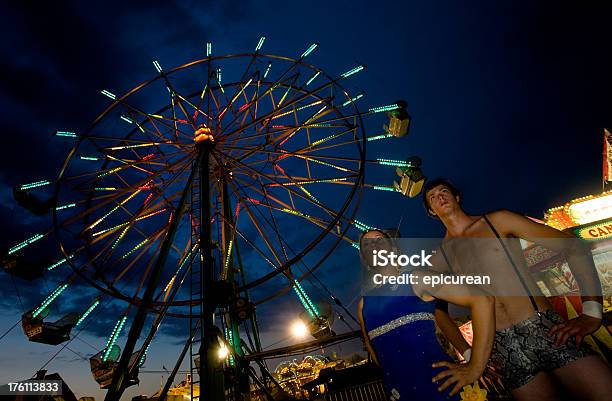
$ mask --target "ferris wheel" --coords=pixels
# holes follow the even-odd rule
[[[331,336],[332,306],[312,299],[301,284],[343,243],[358,249],[358,233],[372,227],[356,218],[363,190],[391,191],[414,197],[424,182],[419,159],[397,160],[365,157],[368,142],[398,139],[406,134],[411,120],[402,101],[371,107],[357,107],[365,93],[351,93],[345,87],[350,77],[365,70],[365,65],[348,66],[346,71],[333,76],[306,61],[319,45],[315,42],[295,58],[266,54],[262,50],[266,37],[261,37],[253,53],[216,55],[208,42],[204,58],[167,69],[154,60],[155,76],[121,95],[108,88],[101,91],[110,104],[84,131],[58,130],[54,135],[72,145],[58,175],[15,187],[14,194],[20,204],[36,214],[50,213],[53,225],[8,248],[2,263],[7,272],[31,280],[43,274],[62,274],[65,278],[42,302],[22,316],[22,327],[30,340],[54,345],[70,341],[72,329],[79,327],[110,299],[122,301],[124,308],[109,331],[105,346],[89,360],[92,373],[102,388],[108,388],[107,400],[118,400],[127,387],[138,382],[138,372],[164,319],[183,318],[190,320],[190,331],[173,376],[188,352],[190,369],[198,375],[202,395],[211,399],[228,399],[244,392],[254,374],[241,357],[261,350],[255,308],[290,291],[300,301],[314,337]],[[46,321],[52,306],[77,283],[85,283],[98,291],[89,304],[53,322]],[[45,265],[24,265],[25,254],[46,238],[55,240],[60,256]],[[392,185],[365,183],[365,169],[396,167],[400,180]],[[228,387],[219,371],[241,378]],[[124,328],[130,327],[123,349],[117,344]],[[375,131],[365,125],[366,118],[374,120]]]

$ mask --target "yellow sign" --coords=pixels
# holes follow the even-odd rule
[[[574,230],[575,234],[579,237],[588,240],[600,240],[612,237],[612,220],[609,220],[602,223],[594,225],[586,226],[581,227]]]

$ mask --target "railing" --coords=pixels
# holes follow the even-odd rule
[[[386,401],[385,391],[381,380],[377,380],[370,382],[354,386],[342,388],[325,394],[323,399],[326,401]]]

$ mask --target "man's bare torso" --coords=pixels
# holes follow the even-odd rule
[[[464,232],[459,239],[446,237],[443,246],[450,265],[449,270],[456,274],[489,275],[492,279],[491,287],[482,288],[496,297],[495,305],[496,321],[496,330],[502,330],[530,317],[535,313],[534,308],[527,293],[526,286],[540,310],[550,309],[550,304],[540,291],[530,274],[526,266],[518,239],[509,238],[503,240],[506,247],[523,279],[524,285],[517,274],[500,242],[483,217],[474,216],[474,221]],[[477,248],[476,257],[472,254],[468,257],[460,249],[467,245],[468,241],[473,248]]]

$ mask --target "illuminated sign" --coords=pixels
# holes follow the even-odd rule
[[[600,240],[612,237],[612,219],[606,221],[599,224],[580,227],[573,230],[576,235],[581,238],[588,240]]]
[[[574,203],[569,206],[567,212],[574,222],[580,225],[586,224],[612,217],[612,194],[605,195]]]

